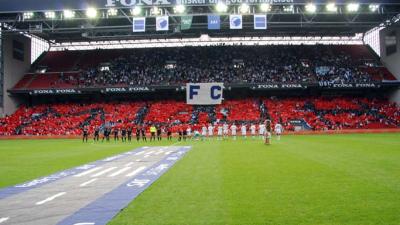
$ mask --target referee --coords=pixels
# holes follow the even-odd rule
[[[150,130],[151,135],[150,139],[150,143],[153,139],[155,141],[156,140],[155,137],[157,130],[155,126],[153,125],[151,125]]]

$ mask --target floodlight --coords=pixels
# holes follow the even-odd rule
[[[75,16],[75,11],[68,10],[64,10],[63,14],[64,16],[64,18],[69,19],[76,17]]]
[[[177,4],[174,8],[174,12],[178,14],[181,14],[185,12],[185,6],[180,4],[178,6]]]
[[[326,6],[326,10],[329,12],[337,12],[338,9],[335,3],[328,3]]]
[[[225,3],[219,2],[216,6],[217,13],[218,12],[226,12],[228,9],[227,5],[223,4]]]
[[[34,17],[34,13],[32,12],[26,12],[24,13],[23,14],[23,18],[24,20],[28,19],[32,19]]]
[[[118,14],[118,10],[114,8],[111,8],[107,10],[108,17],[109,16],[117,16]]]
[[[133,16],[137,16],[141,14],[142,10],[142,8],[138,6],[135,6],[135,7],[131,9],[131,13]]]
[[[314,13],[318,10],[317,9],[316,5],[312,3],[309,3],[305,5],[305,9],[307,13]]]
[[[153,15],[157,15],[161,14],[161,9],[160,9],[156,6],[154,6],[151,10],[151,14]]]
[[[283,7],[283,11],[286,12],[294,12],[294,6],[292,5],[286,5],[284,6]]]
[[[380,7],[379,4],[370,4],[369,6],[369,10],[372,12],[376,12],[379,8]]]
[[[49,19],[53,19],[57,16],[56,15],[54,11],[48,11],[44,13],[46,18]]]
[[[97,17],[97,10],[94,8],[88,8],[86,11],[86,16],[91,19],[93,19]]]
[[[243,3],[239,8],[240,13],[244,14],[249,13],[250,9],[249,5],[245,3]]]
[[[271,11],[271,5],[267,3],[262,3],[260,6],[260,10],[263,12],[267,12]]]
[[[359,9],[360,5],[357,3],[351,3],[347,4],[347,8],[346,6],[348,12],[357,12]]]

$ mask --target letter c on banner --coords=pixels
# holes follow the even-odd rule
[[[221,98],[221,92],[222,90],[221,86],[212,86],[211,89],[211,97],[213,100],[217,100]]]

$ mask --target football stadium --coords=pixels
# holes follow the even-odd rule
[[[0,225],[370,225],[400,225],[400,1],[388,0],[104,0],[28,0],[20,1],[0,0]]]

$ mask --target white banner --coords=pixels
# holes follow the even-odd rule
[[[223,99],[223,87],[224,89],[223,83],[188,83],[186,87],[187,97],[187,104],[192,105],[214,105],[221,104]]]
[[[242,29],[243,23],[242,15],[230,15],[230,29]]]
[[[156,17],[156,31],[168,31],[169,29],[169,17],[167,16],[159,16],[161,17]]]

